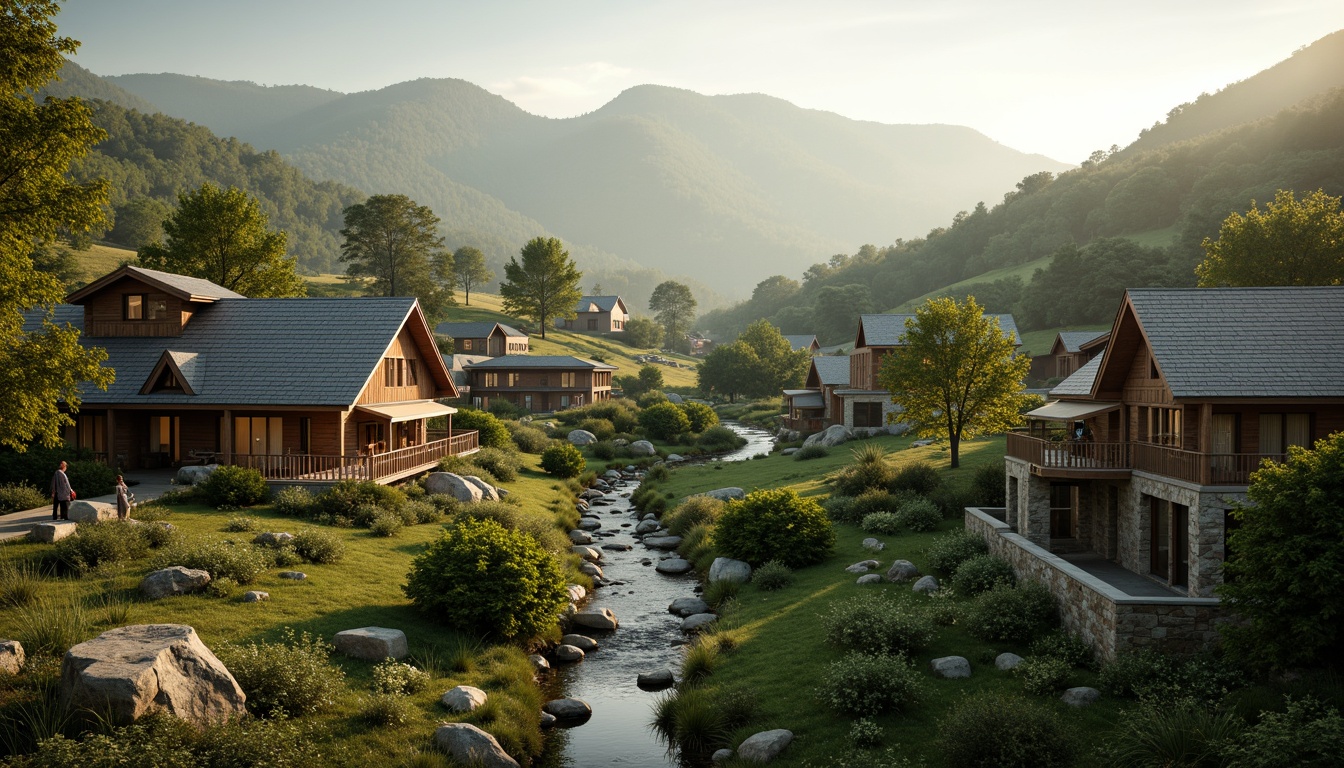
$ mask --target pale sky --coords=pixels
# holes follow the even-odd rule
[[[788,0],[568,0],[479,0],[68,0],[57,20],[62,33],[83,42],[75,61],[99,75],[169,72],[268,84],[307,84],[344,92],[368,90],[423,77],[468,79],[536,114],[565,118],[594,110],[630,86],[649,83],[685,88],[706,94],[765,93],[805,107],[883,123],[943,123],[969,126],[1010,147],[1077,164],[1096,149],[1128,144],[1175,106],[1255,74],[1344,25],[1344,2],[1337,0],[1139,0],[1121,3],[996,0],[831,0],[811,3]]]

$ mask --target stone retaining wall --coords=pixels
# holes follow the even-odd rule
[[[1089,643],[1103,660],[1112,660],[1119,653],[1151,646],[1176,654],[1191,654],[1207,648],[1218,641],[1217,624],[1225,619],[1218,598],[1158,597],[1132,597],[1015,533],[1005,521],[1007,510],[969,508],[965,510],[965,530],[986,539],[990,553],[1010,562],[1019,580],[1035,581],[1047,587],[1056,598],[1063,626]]]

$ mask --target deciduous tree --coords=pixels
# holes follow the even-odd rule
[[[44,0],[0,2],[0,393],[0,444],[22,451],[30,441],[52,446],[60,442],[62,427],[74,421],[58,407],[63,400],[71,413],[80,407],[82,386],[89,384],[104,389],[113,381],[113,371],[100,365],[108,357],[102,349],[81,347],[77,328],[52,323],[52,309],[63,300],[64,288],[58,278],[34,269],[32,253],[51,246],[60,234],[84,233],[105,223],[103,208],[108,198],[108,184],[102,179],[83,184],[72,182],[67,175],[72,163],[106,135],[92,123],[89,109],[76,98],[35,100],[31,93],[55,78],[68,54],[75,52],[78,42],[58,35],[53,18],[59,4]],[[42,319],[24,330],[24,313],[39,309]]]
[[[1201,286],[1340,285],[1344,280],[1344,213],[1340,210],[1341,198],[1328,195],[1318,189],[1298,201],[1291,190],[1280,190],[1262,212],[1254,200],[1247,214],[1232,213],[1223,223],[1216,241],[1206,238],[1202,243],[1206,258],[1195,270]]]
[[[296,259],[286,256],[286,233],[269,231],[267,216],[262,212],[256,199],[236,187],[221,188],[207,182],[197,190],[179,194],[177,209],[162,223],[167,243],[152,242],[139,248],[139,263],[148,268],[203,278],[249,297],[289,297],[306,295],[305,283],[296,272]]]
[[[645,349],[657,347],[664,334],[663,328],[652,318],[640,316],[634,316],[627,322],[624,332],[624,340],[629,346],[639,349]]]
[[[470,293],[472,289],[486,283],[494,278],[494,272],[487,267],[484,255],[479,249],[469,246],[463,246],[453,253],[453,273],[457,284],[464,292],[465,304],[469,306],[470,302]]]
[[[687,342],[685,337],[694,319],[697,303],[689,287],[675,281],[664,281],[654,288],[649,301],[649,308],[654,312],[655,318],[664,328],[664,337],[666,346],[677,351],[686,351]]]
[[[793,350],[791,344],[785,339],[777,328],[765,320],[758,320],[747,327],[738,340],[749,346],[754,352],[759,362],[759,367],[755,375],[756,386],[743,392],[751,396],[777,396],[782,389],[802,386],[810,363],[810,353],[806,350]]]
[[[715,347],[697,368],[699,389],[706,394],[726,395],[732,403],[739,394],[750,396],[760,388],[757,379],[762,363],[752,348],[741,340],[728,344]]]
[[[373,278],[372,293],[381,296],[412,296],[417,297],[430,319],[440,318],[445,307],[455,304],[450,284],[453,267],[453,255],[445,249],[443,237],[439,233],[440,220],[429,207],[418,204],[404,194],[374,195],[364,202],[345,209],[341,262],[347,263],[347,276],[354,279]]]
[[[557,318],[573,318],[577,315],[575,307],[582,295],[579,284],[582,275],[559,239],[538,237],[528,242],[521,250],[520,258],[512,258],[505,266],[506,281],[500,287],[505,313],[529,318],[537,322],[544,340],[548,324]]]
[[[892,393],[892,401],[902,409],[900,420],[910,423],[921,436],[948,438],[952,468],[958,467],[960,439],[1007,430],[1019,423],[1021,408],[1026,402],[1022,383],[1031,362],[1027,356],[1014,356],[1015,340],[1003,334],[995,317],[987,316],[972,297],[962,304],[951,298],[929,299],[906,323],[904,342],[883,362],[878,375],[879,384]]]

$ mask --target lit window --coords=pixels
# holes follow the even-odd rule
[[[139,320],[144,319],[145,299],[145,295],[125,295],[124,319],[129,320]]]

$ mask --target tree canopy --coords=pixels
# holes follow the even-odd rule
[[[162,224],[167,243],[152,242],[139,248],[139,262],[148,268],[207,279],[221,286],[253,298],[302,296],[306,294],[305,284],[296,271],[296,259],[286,256],[286,234],[269,230],[268,219],[252,196],[234,187],[224,189],[207,182],[197,190],[178,195],[178,207]]]
[[[1249,211],[1244,215],[1234,212],[1224,220],[1217,240],[1204,238],[1205,259],[1195,270],[1201,287],[1224,286],[1319,285],[1340,285],[1344,280],[1344,212],[1340,212],[1341,198],[1331,196],[1319,189],[1297,200],[1292,190],[1279,190],[1263,212],[1253,199]]]
[[[624,340],[629,346],[640,349],[656,348],[664,335],[663,328],[652,318],[637,315],[631,317],[624,328]]]
[[[457,285],[464,293],[465,304],[469,306],[470,302],[470,293],[472,289],[488,282],[494,278],[494,272],[487,267],[484,254],[478,249],[470,246],[463,246],[455,251],[453,255],[453,274]]]
[[[106,135],[92,123],[89,111],[78,99],[47,98],[39,104],[32,93],[57,76],[66,55],[75,52],[78,42],[58,35],[53,18],[59,5],[47,0],[0,3],[0,287],[0,392],[0,444],[22,451],[31,441],[53,446],[60,442],[62,427],[74,421],[58,407],[62,400],[72,413],[80,407],[82,381],[104,389],[113,381],[114,371],[100,366],[108,357],[102,349],[86,349],[79,344],[79,331],[70,325],[58,326],[52,322],[52,309],[63,300],[64,289],[58,277],[34,269],[33,253],[50,247],[60,235],[81,234],[103,225],[108,185],[103,179],[76,183],[67,176],[72,164]],[[24,331],[24,313],[36,310],[46,313],[41,323]]]
[[[778,395],[782,389],[801,385],[808,369],[810,356],[806,350],[794,351],[789,343],[774,326],[764,320],[757,320],[733,343],[714,347],[698,368],[698,386],[704,393],[725,395],[735,402],[736,396],[759,397]]]
[[[697,368],[698,388],[706,394],[715,394],[728,397],[731,402],[735,402],[738,395],[752,396],[758,389],[754,381],[756,372],[760,366],[760,360],[751,347],[740,340],[717,346],[709,352]]]
[[[960,439],[1008,430],[1020,422],[1020,409],[1027,403],[1022,384],[1031,362],[1027,356],[1014,356],[1015,340],[1003,335],[996,317],[985,315],[973,297],[962,303],[945,298],[928,300],[906,323],[904,343],[885,359],[878,373],[878,384],[892,393],[892,401],[902,409],[900,420],[910,423],[921,436],[948,438],[952,468],[958,467]]]
[[[505,313],[534,320],[539,326],[544,340],[548,324],[557,318],[576,318],[576,306],[582,295],[579,283],[582,275],[560,241],[555,238],[535,237],[521,249],[520,257],[511,258],[504,268],[506,280],[500,287]]]
[[[664,340],[667,347],[679,351],[686,351],[688,344],[686,336],[694,319],[697,303],[689,287],[681,283],[669,280],[661,283],[652,292],[649,302],[649,307],[654,313],[655,319],[664,327]]]
[[[372,278],[371,291],[374,296],[416,296],[430,320],[440,319],[445,307],[455,304],[450,285],[453,267],[453,255],[444,247],[444,239],[439,233],[440,220],[428,207],[419,205],[404,194],[373,195],[364,202],[345,209],[341,261],[347,264],[346,276],[353,279]]]

